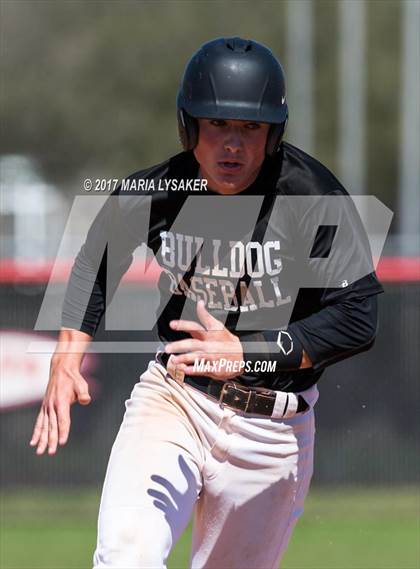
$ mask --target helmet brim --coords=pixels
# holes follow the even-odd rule
[[[273,124],[280,124],[287,120],[288,114],[288,109],[286,104],[271,108],[266,107],[262,110],[254,105],[237,103],[239,101],[235,101],[230,104],[228,102],[224,102],[215,106],[213,102],[206,104],[202,102],[195,104],[191,102],[189,104],[180,106],[190,115],[195,118],[201,118],[227,120],[238,120],[258,122]]]

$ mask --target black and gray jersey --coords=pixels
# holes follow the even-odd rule
[[[244,345],[245,359],[274,359],[279,365],[275,372],[246,372],[237,379],[244,384],[288,391],[303,391],[318,381],[326,366],[372,347],[376,332],[376,295],[383,290],[373,271],[361,270],[361,276],[355,280],[346,271],[365,262],[369,249],[357,211],[350,207],[343,208],[339,221],[346,236],[346,250],[335,252],[340,257],[338,265],[333,252],[336,229],[322,210],[322,197],[348,197],[347,192],[330,171],[316,160],[289,143],[283,142],[277,156],[266,158],[254,183],[236,196],[220,195],[207,188],[200,191],[188,181],[199,179],[199,166],[192,151],[179,153],[162,163],[129,176],[107,201],[97,216],[75,261],[65,297],[62,326],[78,329],[94,336],[100,321],[122,277],[132,263],[133,253],[138,246],[146,244],[162,269],[158,282],[160,301],[157,319],[157,330],[162,344],[189,336],[184,333],[171,330],[169,322],[180,318],[196,320],[195,310],[197,301],[203,300],[208,311],[239,336]],[[314,365],[310,369],[298,370],[302,351],[306,351]],[[326,274],[334,261],[339,268],[334,276]],[[331,257],[330,266],[315,260]]]

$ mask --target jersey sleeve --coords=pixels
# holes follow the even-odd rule
[[[296,240],[300,240],[300,268],[297,287],[316,290],[314,306],[308,310],[309,314],[297,319],[281,330],[266,330],[248,336],[245,350],[244,359],[252,362],[263,359],[275,361],[277,371],[296,370],[300,367],[303,350],[307,353],[312,363],[313,372],[370,348],[375,340],[377,324],[377,294],[384,292],[374,272],[368,238],[351,198],[338,188],[326,196],[305,197],[301,200],[297,217],[301,222],[297,225]],[[254,348],[253,354],[249,349],[252,345],[249,341],[258,342],[258,351]],[[300,294],[294,307],[299,309]],[[334,201],[327,201],[331,195]]]
[[[269,330],[250,335],[246,338],[248,342],[258,342],[258,352],[244,350],[244,360],[254,362],[258,360],[276,361],[276,371],[286,371],[297,370],[301,363],[303,350],[307,353],[312,363],[312,370],[317,371],[361,352],[368,350],[373,344],[376,336],[377,324],[377,300],[375,296],[364,297],[357,296],[347,299],[342,298],[337,302],[324,308],[308,317],[290,324],[286,330]]]
[[[133,251],[142,243],[147,241],[147,231],[150,207],[148,200],[145,196],[123,196],[116,190],[107,200],[89,229],[86,240],[75,260],[67,287],[62,312],[62,326],[82,331],[90,335],[94,336],[101,319],[117,288],[122,277],[132,263]]]
[[[377,294],[382,293],[383,289],[376,276],[367,234],[353,201],[337,181],[337,187],[324,197],[302,216],[299,231],[303,238],[303,263],[305,264],[309,283],[317,288],[319,300],[318,310],[309,316],[292,323],[287,327],[290,334],[311,359],[314,371],[320,369],[370,348],[376,336],[377,320]]]
[[[375,295],[365,296],[353,295],[355,296],[343,297],[331,304],[326,306],[318,312],[306,318],[291,324],[288,329],[292,335],[298,339],[302,347],[308,355],[315,371],[371,348],[376,337],[377,327],[377,299]]]

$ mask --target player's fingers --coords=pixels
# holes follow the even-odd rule
[[[70,402],[62,402],[58,404],[57,409],[58,436],[58,441],[60,445],[64,445],[67,442],[69,434],[71,422],[70,415]]]
[[[210,364],[211,370],[203,371],[203,366],[192,363],[194,364],[180,364],[176,367],[183,370],[182,371],[185,375],[200,376],[206,375],[206,376],[218,381],[225,381],[233,378],[243,373],[245,366],[243,362],[232,362],[232,366],[227,366],[228,360],[223,361],[223,358],[219,358],[215,360],[208,358],[204,360],[209,364]],[[201,363],[201,356],[197,356],[196,362],[197,361]]]
[[[190,333],[193,338],[200,339],[204,339],[206,332],[202,325],[198,323],[193,321],[183,320],[174,320],[170,322],[170,327],[174,330],[178,331],[182,331]]]
[[[203,370],[198,369],[193,365],[182,365],[182,370],[185,375],[194,376],[201,376],[206,375],[206,377],[210,377],[215,380],[220,381],[224,381],[224,378],[206,371],[207,372],[203,372]]]
[[[167,363],[166,367],[167,371],[172,378],[177,379],[177,380],[182,379],[183,375],[183,367],[185,367],[181,364],[174,364],[173,360],[175,356],[171,355]]]
[[[199,361],[204,357],[204,354],[196,352],[188,352],[190,353],[180,354],[175,356],[173,355],[171,356],[173,365],[187,364],[194,363],[196,360]]]
[[[75,382],[75,389],[77,397],[79,404],[83,405],[87,405],[91,402],[91,398],[89,392],[88,385],[86,381],[81,375]]]
[[[44,408],[44,413],[42,426],[37,448],[36,453],[38,456],[44,453],[48,443],[49,425],[49,421],[47,408]]]
[[[219,331],[224,330],[225,327],[223,323],[218,320],[213,316],[206,310],[204,301],[200,300],[197,304],[197,315],[200,321],[203,325],[207,331]]]
[[[203,372],[198,372],[193,365],[186,365],[184,366],[183,367],[183,373],[186,375],[192,375],[190,376],[197,375],[203,375]]]
[[[42,406],[41,409],[37,417],[32,435],[30,442],[31,447],[32,446],[36,446],[38,443],[40,437],[44,419],[44,410]]]
[[[57,418],[55,410],[53,404],[49,405],[48,414],[49,419],[48,426],[48,455],[56,454],[55,453],[57,449],[58,437],[58,429]]]
[[[181,340],[169,343],[165,347],[165,353],[176,353],[187,352],[191,351],[198,350],[203,346],[203,342],[201,340],[193,339],[184,339],[186,340]]]

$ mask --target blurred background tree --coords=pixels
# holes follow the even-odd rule
[[[85,175],[120,177],[157,162],[178,151],[175,111],[175,97],[185,63],[202,43],[214,37],[228,35],[251,37],[268,45],[280,59],[288,73],[286,46],[286,3],[281,1],[256,4],[249,2],[192,2],[188,1],[134,2],[59,2],[24,0],[18,2],[2,2],[2,61],[1,116],[3,132],[0,154],[18,153],[35,157],[48,181],[58,184],[62,190],[71,193],[80,188],[80,181]],[[396,202],[398,175],[400,64],[400,31],[401,3],[397,0],[367,2],[367,49],[367,192],[375,194],[393,209]],[[312,4],[314,19],[313,53],[314,75],[314,155],[337,172],[337,91],[338,65],[337,56],[338,2],[331,0],[315,0]],[[289,99],[291,129],[294,121],[294,101]]]

